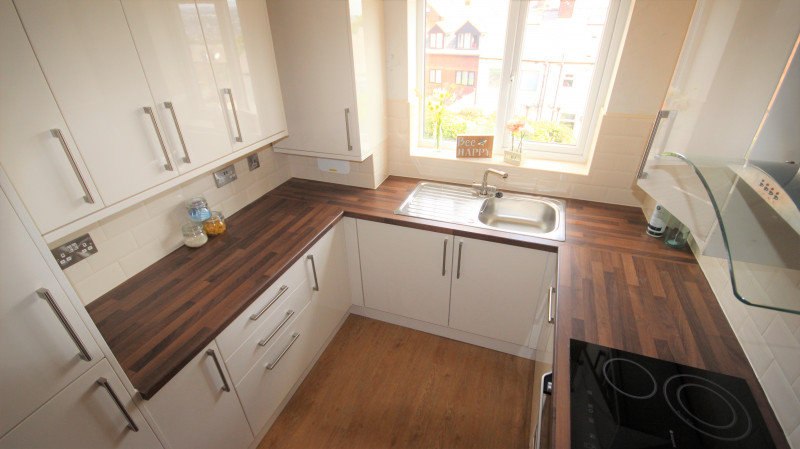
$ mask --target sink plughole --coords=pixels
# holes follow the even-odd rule
[[[499,198],[494,197],[486,198],[477,196],[474,189],[469,187],[428,182],[420,182],[405,201],[395,212],[396,214],[448,222],[561,241],[565,240],[565,203],[561,200],[543,197],[517,194],[505,194]]]

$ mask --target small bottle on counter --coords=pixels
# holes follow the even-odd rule
[[[211,214],[208,204],[205,198],[201,197],[195,197],[186,201],[185,205],[187,209],[190,220],[201,223],[210,218]]]
[[[208,236],[215,236],[223,233],[226,229],[226,224],[224,215],[218,211],[212,211],[210,217],[204,221],[203,226],[204,230]]]
[[[203,228],[203,223],[187,222],[181,227],[184,244],[189,247],[195,248],[203,245],[209,240]]]
[[[659,238],[663,236],[667,221],[669,220],[670,214],[661,204],[657,204],[652,214],[647,226],[646,233],[653,237]]]

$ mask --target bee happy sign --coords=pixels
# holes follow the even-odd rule
[[[457,135],[457,158],[488,158],[492,157],[493,140],[494,136],[490,135]]]

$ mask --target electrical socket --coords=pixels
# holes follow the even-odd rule
[[[257,153],[255,153],[247,157],[247,161],[249,169],[249,171],[252,171],[260,167],[260,165],[259,158]]]
[[[213,173],[214,177],[217,188],[223,187],[225,185],[237,179],[234,165],[230,165]]]

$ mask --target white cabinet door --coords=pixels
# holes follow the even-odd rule
[[[270,11],[281,80],[281,87],[286,103],[285,107],[290,136],[275,144],[276,151],[286,150],[314,152],[322,154],[351,155],[356,159],[361,152],[357,125],[358,120],[348,19],[350,15],[346,1],[293,0],[268,0]]]
[[[103,208],[103,203],[92,181],[43,75],[11,0],[3,0],[0,4],[0,77],[3,81],[0,85],[0,161],[42,234]],[[64,143],[59,138],[59,131]]]
[[[196,449],[215,449],[219,448],[240,449],[248,447],[253,437],[216,344],[212,342],[193,359],[159,391],[151,399],[144,402],[143,406],[149,410],[166,440],[166,444],[173,449],[189,448]]]
[[[525,248],[459,237],[456,241],[450,308],[450,327],[524,346],[534,331],[535,316],[539,306],[548,259],[552,253]]]
[[[185,172],[231,153],[232,149],[231,140],[216,87],[199,19],[195,5],[182,0],[123,0],[122,5],[159,115],[164,126],[164,133],[169,142],[173,158],[181,172]]]
[[[265,0],[210,0],[196,3],[217,85],[217,92],[223,105],[234,150],[239,150],[266,139],[274,139],[286,134],[286,124],[266,4]]]
[[[103,360],[58,394],[0,440],[0,449],[42,448],[77,449],[162,449],[161,445],[106,360]],[[107,381],[101,386],[103,380]]]
[[[443,326],[448,325],[453,237],[449,235],[362,220],[357,220],[358,235],[365,306],[371,308]]]
[[[66,296],[19,219],[6,196],[2,195],[0,203],[0,245],[4,254],[0,259],[0,283],[2,290],[0,301],[0,401],[0,436],[5,433],[102,358],[102,353]],[[47,300],[52,300],[60,312],[60,316]]]
[[[16,5],[23,25],[52,92],[104,202],[109,205],[143,191],[175,176],[174,165],[169,157],[166,142],[158,138],[164,134],[156,117],[149,115],[144,108],[150,108],[154,115],[156,110],[120,3],[104,0],[63,1],[59,0],[15,0]]]
[[[305,267],[312,290],[312,301],[318,302],[318,307],[325,312],[320,315],[320,319],[325,321],[316,324],[330,330],[334,328],[348,311],[351,304],[351,300],[344,220],[354,220],[351,218],[344,218],[327,232],[304,256]]]

